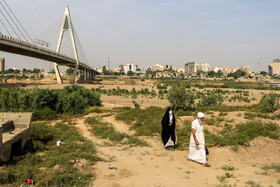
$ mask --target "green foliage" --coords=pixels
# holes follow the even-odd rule
[[[269,93],[271,94],[267,94],[263,95],[263,96],[260,101],[259,105],[260,107],[260,111],[263,112],[267,113],[277,111],[275,110],[279,109],[279,102],[278,104],[279,99],[279,95],[277,94]]]
[[[116,114],[116,119],[119,120],[123,121],[128,124],[130,125],[131,129],[137,130],[136,131],[136,135],[146,135],[148,136],[153,135],[157,135],[161,133],[161,121],[165,112],[165,109],[157,107],[149,107],[149,108],[141,110],[141,111],[134,109],[128,108],[124,109],[124,108],[119,109],[117,116]]]
[[[279,139],[280,135],[280,129],[277,124],[271,123],[264,123],[264,124],[260,121],[252,121],[238,125],[234,128],[233,129],[232,125],[226,124],[224,128],[220,133],[221,134],[217,135],[213,134],[206,130],[205,131],[205,140],[210,143],[215,143],[213,144],[223,146],[232,145],[248,145],[250,140],[251,140],[259,136],[269,137],[270,138],[275,139]]]
[[[214,125],[216,122],[214,118],[207,118],[203,121],[208,125]]]
[[[251,187],[261,187],[261,185],[259,181],[257,184],[257,182],[250,180],[244,183],[248,185]]]
[[[222,96],[219,94],[216,95],[214,94],[210,95],[203,95],[201,101],[199,101],[198,106],[209,106],[213,107],[218,106],[222,104],[223,100]]]
[[[27,142],[26,147],[20,155],[15,156],[11,163],[7,164],[5,170],[0,168],[0,184],[5,186],[9,185],[16,186],[26,182],[26,179],[31,178],[36,181],[36,185],[41,186],[87,186],[91,182],[93,175],[91,172],[81,172],[73,165],[69,164],[69,160],[79,160],[83,159],[87,160],[88,164],[92,164],[100,160],[96,155],[95,149],[92,143],[80,135],[73,126],[68,126],[62,123],[58,123],[53,126],[48,125],[44,123],[31,124],[30,135],[31,139]],[[58,140],[65,142],[60,146],[55,146]]]
[[[138,139],[138,138],[134,136],[130,136],[125,133],[121,133],[121,132],[115,130],[115,129],[112,125],[108,123],[102,122],[95,117],[89,117],[85,119],[85,123],[89,124],[92,128],[91,127],[91,132],[96,136],[100,138],[107,139],[108,139],[113,142],[118,143],[128,144],[133,145],[146,146],[148,145],[146,141]]]
[[[120,89],[118,86],[117,89],[113,88],[114,89],[104,89],[98,88],[96,89],[92,88],[93,91],[98,93],[101,94],[105,94],[109,96],[113,95],[116,96],[122,96],[126,97],[130,96],[134,98],[134,99],[138,97],[138,95],[142,95],[143,98],[143,96],[152,98],[156,96],[156,92],[154,90],[150,92],[147,88],[136,91],[136,89],[134,88],[130,91],[126,89]],[[128,81],[132,81],[134,80],[130,80]],[[164,93],[165,95],[165,92]]]
[[[228,76],[229,77],[234,77],[236,80],[238,78],[246,75],[246,72],[243,71],[239,69],[233,73],[229,73]]]
[[[101,105],[100,95],[93,91],[77,85],[73,85],[71,86],[67,86],[60,90],[39,89],[37,88],[31,90],[19,89],[0,89],[0,111],[7,112],[17,112],[34,111],[34,119],[41,120],[47,120],[56,118],[56,114],[60,114],[67,113],[76,114],[83,113],[84,109],[88,107]]]
[[[186,93],[186,90],[184,86],[172,86],[172,87],[169,91],[168,99],[172,107],[174,107],[175,110],[181,109],[185,110],[189,109],[192,109],[195,102],[195,97],[193,92],[191,91],[187,91]]]
[[[183,122],[183,128],[176,128],[175,131],[176,129],[176,134],[178,138],[178,140],[177,145],[179,150],[182,150],[186,148],[184,143],[188,142],[190,141],[191,129],[191,124],[192,122],[188,120],[187,120]]]
[[[226,172],[224,176],[217,176],[217,178],[220,182],[224,182],[227,178],[232,178],[233,176],[233,174],[228,172]]]
[[[72,68],[68,68],[66,71],[67,74],[71,76],[72,74],[73,76],[74,69]]]
[[[279,173],[280,173],[280,163],[274,163],[269,166],[270,165],[264,165],[266,166],[262,167],[262,169],[267,170],[272,169],[270,170],[274,170]]]
[[[47,107],[46,107],[41,110],[34,110],[33,113],[32,119],[33,121],[42,120],[53,120],[57,118],[57,116],[56,112],[51,109]]]
[[[133,100],[132,103],[134,104],[134,108],[137,109],[141,109],[141,105],[143,102],[143,100],[141,104],[140,104]]]
[[[226,171],[231,171],[235,170],[234,166],[227,165],[223,165],[221,168]]]

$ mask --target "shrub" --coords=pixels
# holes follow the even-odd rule
[[[89,117],[85,119],[85,123],[89,124],[92,128],[91,127],[91,132],[95,135],[100,138],[108,139],[113,142],[125,143],[130,144],[142,146],[146,146],[148,145],[146,141],[138,139],[138,138],[134,136],[130,136],[125,133],[120,132],[115,130],[115,129],[111,124],[107,123],[101,122],[95,117]],[[126,142],[121,142],[126,139],[124,138],[127,138]]]
[[[53,120],[57,118],[57,116],[56,112],[55,112],[51,109],[47,107],[46,107],[41,110],[35,110],[33,111],[33,115],[32,120],[36,121],[39,120]]]
[[[96,161],[100,160],[96,155],[95,149],[92,143],[84,138],[76,131],[75,127],[71,127],[61,123],[58,123],[53,126],[48,125],[44,123],[31,123],[30,134],[31,139],[27,142],[26,146],[21,155],[15,156],[11,163],[7,164],[5,170],[0,170],[0,186],[19,186],[26,181],[27,177],[36,181],[36,186],[87,186],[91,182],[93,175],[91,172],[85,171],[80,171],[73,165],[69,164],[69,159],[78,160],[83,159],[87,161],[85,168],[89,164],[95,163]],[[58,148],[56,145],[57,140],[61,140],[65,143]],[[57,165],[57,170],[53,167]],[[40,154],[36,153],[40,152]]]
[[[181,109],[185,110],[190,109],[192,109],[195,102],[195,97],[193,92],[191,91],[186,92],[186,90],[184,86],[179,86],[181,87],[176,86],[172,86],[172,90],[171,88],[169,91],[168,99],[172,107],[174,107],[175,110]]]
[[[275,110],[279,109],[279,102],[278,104],[279,96],[276,94],[271,93],[269,94],[264,94],[259,103],[261,113],[262,112],[263,112],[267,113],[277,111]]]
[[[223,100],[222,96],[219,94],[217,95],[213,94],[211,95],[203,95],[201,101],[199,101],[198,106],[209,106],[213,107],[218,106],[222,104]]]
[[[144,135],[148,136],[153,135],[157,135],[161,133],[161,121],[165,112],[165,109],[157,107],[148,107],[150,108],[143,109],[139,109],[123,108],[119,109],[118,114],[117,112],[116,118],[117,120],[121,120],[130,125],[132,130],[133,129],[136,131],[136,135]]]
[[[34,112],[34,120],[48,120],[55,119],[57,114],[69,113],[72,114],[78,114],[83,113],[86,108],[93,106],[100,106],[101,104],[100,95],[96,91],[90,90],[80,86],[74,85],[76,86],[67,86],[60,90],[38,89],[38,88],[30,90],[20,89],[0,89],[0,111],[5,112]]]

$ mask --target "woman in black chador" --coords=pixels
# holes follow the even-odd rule
[[[162,133],[161,135],[164,146],[166,150],[174,150],[174,146],[176,145],[175,126],[175,119],[174,114],[171,108],[169,106],[162,120]]]

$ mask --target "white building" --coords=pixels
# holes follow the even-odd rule
[[[124,65],[120,65],[121,72],[123,72],[127,74],[127,72],[132,71],[132,72],[136,72],[138,67],[138,65],[134,65],[133,63],[127,63]]]
[[[154,64],[156,65],[149,66],[149,69],[151,69],[151,71],[163,71],[165,67],[163,65],[159,64]]]
[[[100,74],[103,73],[103,69],[99,67],[94,68],[92,69],[94,70],[100,73]]]
[[[204,71],[202,72],[207,72],[211,71],[211,67],[210,64],[206,63],[200,63],[199,66],[199,70]]]
[[[216,74],[220,69],[223,73],[223,68],[218,67],[214,67],[213,70]]]
[[[189,63],[185,64],[185,73],[190,74],[194,74],[198,72],[199,70],[204,72],[208,72],[212,69],[211,68],[210,64],[206,63],[202,63],[198,64],[194,62],[187,62]]]

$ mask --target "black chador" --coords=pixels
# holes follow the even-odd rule
[[[161,135],[163,143],[166,149],[174,149],[175,143],[176,143],[175,128],[175,119],[174,114],[171,108],[169,107],[165,113],[165,114],[162,120],[162,133]]]

